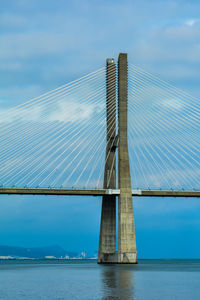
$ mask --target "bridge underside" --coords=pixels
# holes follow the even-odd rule
[[[28,195],[63,195],[86,196],[114,196],[112,195],[119,196],[120,194],[120,190],[118,189],[60,189],[38,188],[0,188],[0,194],[5,194]],[[178,190],[132,190],[132,196],[137,197],[200,197],[200,191]]]

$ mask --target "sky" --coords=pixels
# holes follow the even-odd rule
[[[197,97],[200,95],[200,87],[199,83],[200,73],[200,20],[199,16],[200,6],[199,1],[177,0],[173,1],[145,0],[126,1],[110,0],[95,1],[33,0],[1,0],[0,14],[0,109],[5,109],[21,103],[91,72],[104,66],[106,58],[111,57],[117,58],[119,52],[127,52],[130,63],[137,65]],[[28,196],[0,196],[0,244],[32,247],[36,246],[59,245],[70,251],[79,251],[93,252],[97,251],[100,219],[101,199],[95,198],[84,198]],[[169,257],[188,258],[199,257],[200,249],[200,220],[199,211],[200,203],[198,199],[166,199],[136,198],[134,202],[134,209],[138,254],[138,258],[165,258]]]

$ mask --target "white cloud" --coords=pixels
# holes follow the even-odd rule
[[[54,110],[50,112],[49,117],[48,115],[47,121],[56,121],[68,123],[67,122],[73,123],[76,122],[80,122],[91,119],[93,115],[93,114],[98,113],[103,110],[101,109],[103,108],[101,104],[96,104],[80,102],[79,102],[71,100],[69,101],[59,101]]]
[[[199,19],[189,19],[185,21],[185,25],[192,27],[193,26],[199,22]]]
[[[72,5],[61,5],[59,9],[56,5],[56,15],[52,9],[53,5],[51,1],[47,11],[34,9],[34,18],[28,20],[27,26],[22,26],[22,30],[6,32],[0,36],[1,47],[0,52],[2,78],[6,69],[6,63],[10,71],[8,75],[12,78],[9,83],[11,91],[13,88],[12,81],[18,80],[16,73],[12,74],[12,69],[20,71],[25,80],[36,80],[39,76],[41,86],[45,88],[51,81],[52,85],[57,79],[66,82],[65,78],[76,78],[77,74],[84,73],[99,67],[108,56],[117,55],[119,50],[127,51],[129,55],[129,61],[135,62],[142,65],[153,73],[159,74],[164,78],[173,82],[183,82],[186,91],[191,82],[200,77],[200,70],[198,66],[200,59],[200,32],[198,24],[199,19],[195,17],[198,5],[191,6],[177,2],[165,1],[155,1],[151,4],[147,1],[127,1],[123,3],[118,1],[114,3],[104,1],[91,5],[90,0],[83,3],[77,1]],[[8,10],[3,19],[13,19],[13,23],[27,22],[25,15],[21,10],[12,15]],[[161,12],[155,17],[156,8]],[[196,89],[199,90],[199,85],[195,83]],[[29,5],[34,8],[34,1]],[[30,77],[33,72],[34,78]],[[24,61],[28,62],[26,66]]]
[[[179,98],[175,98],[169,97],[170,98],[166,98],[161,101],[160,105],[162,106],[162,105],[170,109],[181,110],[184,106],[183,100],[182,102]]]
[[[55,121],[67,123],[80,123],[84,121],[88,121],[88,123],[93,116],[100,114],[106,106],[100,103],[84,102],[83,99],[73,99],[73,97],[69,97],[65,99],[60,100],[53,99],[52,102],[47,102],[47,104],[34,104],[30,107],[26,105],[15,109],[15,107],[10,109],[6,109],[0,108],[0,122],[4,123],[8,123],[13,122],[19,119],[22,123],[24,121],[47,122],[53,122]]]

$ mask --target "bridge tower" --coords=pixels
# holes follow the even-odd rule
[[[112,195],[104,196],[102,200],[102,208],[100,234],[98,263],[137,263],[137,257],[133,209],[131,183],[129,161],[127,133],[127,108],[128,104],[127,97],[127,53],[120,53],[118,60],[118,135],[116,135],[116,66],[113,59],[107,59],[107,66],[106,82],[107,86],[107,139],[106,158],[104,176],[104,189],[116,189],[116,150],[118,147],[118,187],[120,190],[120,195],[118,199],[118,253],[116,250],[116,196]]]

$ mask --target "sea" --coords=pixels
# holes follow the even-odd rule
[[[146,300],[171,300],[175,299],[186,300],[200,300],[200,260],[139,260],[137,265],[98,265],[96,260],[0,260],[0,299],[5,300],[19,300],[23,299],[30,300],[70,300],[79,299],[83,300],[102,299],[123,299]]]

